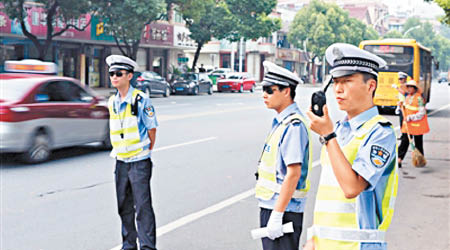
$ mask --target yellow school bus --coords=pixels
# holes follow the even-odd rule
[[[398,91],[391,86],[395,83],[398,87],[398,72],[402,71],[406,73],[413,79],[417,81],[423,92],[422,94],[426,102],[430,102],[430,95],[432,68],[432,58],[430,49],[423,46],[414,39],[385,39],[381,40],[367,40],[360,43],[360,48],[368,51],[384,59],[387,63],[386,68],[379,70],[378,83],[374,98],[374,104],[382,108],[396,108],[398,100]]]

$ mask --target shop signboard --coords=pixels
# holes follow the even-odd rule
[[[11,31],[11,21],[7,15],[5,14],[7,13],[0,12],[0,32],[3,33],[10,33]],[[0,2],[0,8],[2,4]]]
[[[188,35],[190,35],[190,31],[186,27],[182,26],[175,25],[174,28],[174,43],[173,41],[174,46],[178,47],[189,48],[195,48],[198,46],[197,45],[193,39]]]
[[[46,14],[44,9],[40,5],[36,3],[30,2],[28,8],[26,8],[27,14],[25,18],[25,26],[29,32],[38,37],[46,37],[47,33]],[[77,39],[90,40],[90,25],[83,30],[84,31],[79,31],[74,28],[70,28],[60,35],[59,37],[73,38]],[[23,35],[23,33],[19,19],[10,20],[6,15],[1,15],[7,18],[6,24],[0,30],[2,32]],[[88,24],[90,17],[89,13],[81,16],[77,19],[72,20],[71,24],[80,29],[84,27]],[[54,31],[55,33],[62,30],[66,24],[58,20],[54,24]],[[10,22],[10,31],[6,30],[8,25]],[[4,23],[5,21],[2,22],[0,16],[0,24]]]
[[[286,61],[290,61],[299,62],[300,60],[300,58],[299,51],[295,50],[287,49],[282,49],[278,48],[277,51],[277,58]]]
[[[173,30],[174,30],[172,25],[161,23],[152,23],[150,24],[145,26],[143,37],[141,41],[143,44],[162,45],[169,46],[173,46]]]
[[[104,26],[104,22],[108,22],[96,16],[93,16],[91,24],[91,40],[95,40],[108,41],[114,42],[114,38],[111,34],[107,33]]]

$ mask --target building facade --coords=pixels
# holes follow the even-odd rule
[[[101,18],[95,16],[85,15],[72,22],[80,28],[89,24],[82,32],[75,29],[69,29],[61,35],[54,38],[43,60],[55,62],[58,66],[58,74],[79,79],[84,84],[93,87],[110,87],[105,58],[112,54],[123,54],[115,42],[113,36],[105,33]],[[152,70],[169,79],[173,67],[177,67],[179,58],[185,58],[184,50],[191,48],[196,45],[188,37],[189,32],[181,20],[176,19],[177,15],[173,14],[171,21],[160,21],[147,25],[143,33],[136,59],[140,71]],[[38,58],[38,53],[31,40],[24,36],[19,20],[12,20],[4,13],[0,11],[0,72],[3,71],[4,60],[18,60],[30,58]],[[36,36],[42,43],[46,36],[45,12],[38,4],[34,4],[27,8],[26,29]],[[60,30],[64,24],[56,22],[55,32]]]

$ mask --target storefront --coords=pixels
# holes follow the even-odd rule
[[[105,58],[112,54],[122,54],[113,37],[105,32],[102,20],[93,16],[90,24],[83,32],[75,29],[69,29],[61,35],[53,39],[52,43],[48,49],[44,60],[55,62],[58,66],[58,74],[79,79],[81,83],[93,87],[110,87]],[[186,44],[193,44],[192,40],[188,38],[185,27],[180,28],[185,34],[179,34],[180,38],[176,40],[174,36],[174,26],[166,22],[157,22],[146,26],[136,58],[140,71],[152,70],[158,73],[164,77],[168,77],[170,65],[177,65],[177,59],[185,56],[183,50]],[[0,23],[0,72],[2,71],[5,60],[19,60],[29,58],[39,58],[39,54],[32,42],[23,35],[19,22],[10,20],[5,13],[0,12],[0,18],[6,21]],[[45,20],[45,14],[43,10],[34,6],[27,10],[26,27],[43,42],[46,36],[46,24],[41,20]],[[84,15],[74,22],[81,29],[90,19],[90,15]],[[55,31],[61,30],[64,24],[57,22],[55,26]],[[182,42],[182,45],[175,45],[175,42]]]

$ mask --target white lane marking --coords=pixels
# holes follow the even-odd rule
[[[232,205],[244,199],[245,199],[254,194],[254,188],[243,192],[223,201],[199,211],[190,214],[180,218],[163,226],[157,228],[157,238],[176,229],[209,214],[216,212],[224,208]],[[437,112],[450,106],[450,104],[447,105],[428,114],[431,115]],[[320,160],[313,161],[312,167],[316,167],[320,164]],[[111,249],[112,250],[120,250],[121,245]],[[163,148],[158,149],[160,150],[170,148],[177,145],[173,145],[174,146],[170,146]],[[211,137],[202,140],[211,139],[216,137]],[[399,126],[394,129],[397,130],[401,128]],[[196,142],[191,142],[187,144],[195,143]],[[157,149],[154,150],[157,151]],[[182,144],[177,144],[178,145]]]
[[[194,144],[207,141],[214,140],[218,138],[216,137],[210,137],[202,139],[201,139],[188,142],[184,143],[176,144],[168,146],[163,147],[159,147],[153,150],[153,152],[155,152],[165,150],[182,146]]]
[[[431,115],[447,108],[450,106],[450,104],[448,104],[436,110],[434,110],[434,111],[429,113],[428,116],[432,116]]]

